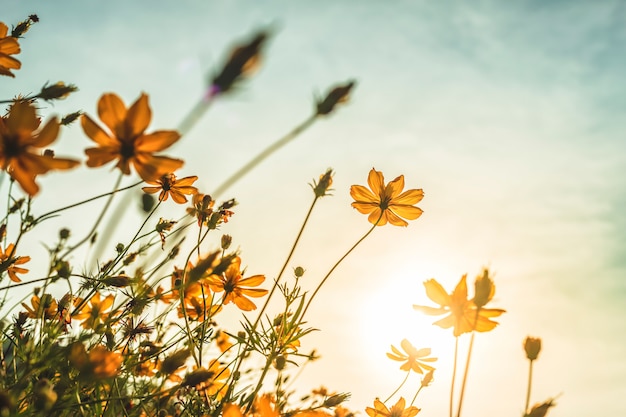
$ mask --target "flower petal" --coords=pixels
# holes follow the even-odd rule
[[[368,184],[370,188],[374,194],[380,197],[385,189],[384,181],[384,177],[382,172],[376,171],[373,167],[368,176]],[[377,199],[380,201],[380,198]]]
[[[149,134],[140,136],[135,142],[135,148],[137,152],[155,152],[164,150],[180,139],[181,135],[177,132],[172,130],[166,131],[159,131]]]
[[[127,137],[135,138],[142,134],[146,129],[150,122],[152,114],[148,102],[148,96],[143,93],[128,110],[125,120],[125,126]]]
[[[127,113],[126,107],[122,100],[115,93],[106,93],[99,99],[98,106],[98,114],[103,123],[122,141],[124,133],[123,129],[124,123]]]
[[[432,301],[441,306],[450,306],[452,300],[449,294],[445,290],[441,284],[434,279],[430,279],[423,283],[425,288],[427,295]]]

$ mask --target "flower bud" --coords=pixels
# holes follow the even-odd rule
[[[299,266],[294,269],[294,274],[296,278],[299,278],[303,276],[305,271],[301,266]]]
[[[221,238],[221,246],[222,250],[227,250],[230,246],[232,242],[232,236],[231,236],[227,234],[223,234]]]
[[[287,360],[285,356],[284,355],[281,355],[277,356],[274,362],[274,365],[275,369],[279,370],[279,371],[284,369],[286,365]]]
[[[122,288],[127,286],[130,285],[131,281],[130,277],[129,277],[125,275],[118,275],[116,276],[108,276],[102,279],[102,282],[107,285],[115,287]]]
[[[320,175],[318,182],[313,181],[312,187],[316,197],[322,197],[327,195],[330,190],[330,186],[332,185],[332,179],[333,171],[329,168],[324,174]]]
[[[537,359],[539,353],[541,349],[541,339],[528,336],[524,342],[524,349],[526,353],[527,358],[532,361]]]
[[[79,118],[83,113],[80,111],[75,111],[77,112],[70,113],[66,115],[61,119],[60,124],[65,126],[69,125]]]
[[[79,89],[74,84],[65,85],[65,82],[60,81],[56,83],[49,86],[46,83],[37,96],[37,97],[47,101],[58,100],[63,99]]]
[[[495,287],[493,282],[489,276],[489,271],[485,268],[483,271],[482,275],[478,276],[475,281],[475,292],[474,303],[476,307],[481,308],[485,306],[491,299],[495,291]]]
[[[323,404],[324,407],[331,408],[341,404],[342,403],[347,400],[350,396],[350,394],[346,393],[339,393],[341,394],[336,394],[329,396],[331,397],[326,398]]]
[[[318,101],[316,105],[316,109],[317,115],[326,115],[330,114],[338,103],[342,103],[348,101],[348,96],[355,83],[354,79],[344,85],[333,88],[322,101]]]
[[[427,372],[422,379],[421,383],[421,387],[426,387],[430,385],[432,383],[433,379],[434,370],[431,370]]]

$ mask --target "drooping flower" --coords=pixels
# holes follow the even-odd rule
[[[34,105],[24,101],[18,101],[11,105],[8,116],[0,118],[0,168],[7,171],[12,178],[17,181],[25,192],[32,196],[39,192],[39,187],[35,182],[36,176],[55,169],[61,170],[73,168],[80,163],[76,160],[54,157],[52,151],[40,152],[41,148],[45,148],[56,140],[59,130],[59,124],[56,118],[50,119],[43,128],[37,131],[40,125],[40,118],[37,117]]]
[[[261,284],[265,279],[265,275],[255,275],[247,278],[243,278],[240,268],[241,261],[239,257],[235,257],[232,261],[224,273],[220,275],[211,275],[208,279],[212,290],[216,292],[224,292],[222,304],[235,303],[241,310],[248,311],[256,309],[256,305],[247,297],[263,297],[268,291],[264,289],[248,288],[249,287],[255,287]]]
[[[20,69],[21,65],[20,61],[10,55],[20,54],[20,47],[17,39],[12,36],[7,36],[8,32],[8,28],[6,24],[0,21],[0,75],[12,77],[16,76],[10,71],[13,69]]]
[[[447,316],[433,323],[445,329],[452,327],[454,336],[456,337],[462,334],[474,331],[485,332],[493,329],[499,324],[490,318],[500,316],[506,310],[498,309],[478,308],[471,299],[468,299],[467,285],[466,281],[467,275],[463,275],[452,293],[448,294],[442,286],[434,279],[427,280],[424,284],[427,296],[440,307],[434,307],[413,305],[413,308],[426,314],[435,316],[447,314]]]
[[[199,178],[196,176],[190,176],[179,179],[172,173],[166,173],[159,178],[153,181],[145,181],[149,184],[154,185],[149,187],[143,187],[142,190],[147,193],[153,194],[159,192],[159,201],[166,201],[170,195],[174,201],[179,204],[183,204],[188,201],[186,195],[192,195],[197,193],[197,188],[191,185]]]
[[[401,397],[396,404],[389,409],[377,398],[374,402],[374,408],[368,407],[366,409],[366,413],[371,417],[413,417],[419,413],[420,409],[414,406],[411,406],[405,409],[405,399]]]
[[[378,226],[382,226],[388,223],[398,226],[406,226],[409,224],[403,219],[412,220],[416,219],[422,214],[422,210],[414,205],[421,201],[424,195],[422,189],[413,189],[402,192],[404,185],[404,175],[399,176],[387,184],[385,184],[383,174],[373,169],[369,172],[368,181],[370,189],[360,185],[351,185],[350,194],[355,201],[351,205],[362,214],[369,214],[368,218],[369,222]]]
[[[398,349],[392,345],[391,347],[392,353],[387,353],[387,357],[393,360],[406,362],[401,365],[400,369],[406,371],[412,370],[422,375],[424,371],[430,371],[434,369],[433,367],[423,362],[435,362],[438,358],[431,358],[427,357],[431,354],[431,349],[429,348],[416,349],[406,338],[401,341],[401,346],[405,353],[403,353]]]
[[[3,252],[1,245],[0,248],[0,273],[4,272],[6,271],[11,281],[16,282],[21,282],[20,278],[16,275],[19,273],[21,274],[26,273],[30,270],[15,265],[21,265],[26,263],[31,260],[29,256],[15,256],[15,247],[13,243],[10,243]]]
[[[148,103],[148,96],[143,94],[127,109],[124,103],[116,94],[108,93],[102,96],[98,103],[98,113],[101,120],[107,127],[108,131],[102,128],[86,115],[81,115],[81,122],[83,129],[88,137],[100,146],[84,150],[88,157],[86,164],[90,167],[99,167],[117,159],[117,166],[125,175],[130,175],[130,164],[134,167],[140,177],[145,181],[154,181],[163,174],[174,172],[184,164],[182,160],[153,154],[167,148],[180,139],[180,135],[175,131],[157,131],[149,134],[145,133],[151,118],[151,110]]]

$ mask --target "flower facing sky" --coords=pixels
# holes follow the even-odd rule
[[[435,316],[447,314],[447,316],[433,323],[445,329],[452,327],[455,338],[464,333],[475,331],[484,332],[494,329],[499,324],[490,318],[500,316],[506,310],[498,309],[477,308],[472,299],[468,299],[468,293],[466,279],[468,275],[463,275],[452,293],[448,294],[442,286],[434,279],[427,280],[424,284],[427,296],[440,307],[434,307],[414,305],[413,308],[426,314]]]
[[[221,276],[213,275],[208,278],[212,290],[216,292],[224,291],[223,300],[223,304],[234,303],[242,310],[249,311],[256,309],[256,305],[247,297],[263,297],[268,291],[264,289],[252,288],[247,287],[255,287],[261,284],[265,279],[265,275],[255,275],[247,278],[243,278],[240,268],[241,259],[236,257]]]
[[[351,185],[350,194],[355,201],[351,205],[362,214],[369,214],[368,219],[370,223],[380,226],[389,223],[396,226],[407,226],[408,224],[404,219],[411,220],[415,220],[422,214],[422,210],[414,205],[420,202],[424,195],[422,189],[413,189],[402,192],[404,185],[404,175],[399,176],[385,185],[384,178],[382,173],[372,168],[368,177],[368,184],[370,189],[360,185]]]
[[[147,184],[155,185],[148,187],[143,187],[142,190],[147,193],[153,194],[160,191],[159,201],[166,201],[170,195],[174,201],[179,204],[183,204],[187,202],[185,195],[192,195],[197,193],[197,188],[191,185],[199,178],[196,176],[191,176],[179,179],[172,173],[166,173],[159,178],[153,181],[146,180]]]
[[[20,47],[17,39],[11,36],[7,36],[8,32],[8,26],[0,21],[0,75],[6,75],[4,76],[14,77],[14,74],[10,71],[13,69],[20,69],[21,65],[20,61],[10,55],[20,54]]]
[[[378,398],[374,402],[374,408],[368,407],[366,409],[366,413],[371,417],[413,417],[419,413],[420,409],[414,406],[411,406],[405,409],[405,399],[401,397],[396,404],[389,410]]]
[[[11,105],[8,116],[0,118],[0,168],[7,171],[12,178],[17,181],[25,192],[32,196],[39,192],[39,187],[35,182],[36,176],[54,169],[64,170],[74,167],[80,163],[73,159],[55,158],[51,152],[42,152],[41,149],[46,147],[56,140],[59,130],[59,124],[56,118],[50,119],[41,130],[37,131],[40,125],[40,119],[37,115],[33,104],[23,101],[18,101]]]
[[[400,369],[406,371],[410,371],[411,369],[417,373],[421,374],[425,371],[430,371],[434,369],[433,367],[423,362],[435,362],[438,358],[431,358],[427,357],[431,354],[431,349],[429,348],[416,349],[406,338],[401,341],[401,346],[405,353],[402,352],[393,345],[391,347],[392,353],[387,353],[387,357],[396,361],[406,361],[401,365]]]
[[[87,115],[81,116],[81,123],[84,131],[88,137],[99,145],[95,148],[89,148],[84,151],[88,157],[86,164],[90,167],[99,167],[117,159],[117,166],[125,175],[130,175],[130,164],[134,167],[140,177],[145,181],[154,181],[164,174],[174,172],[184,164],[182,160],[152,154],[167,148],[180,139],[180,135],[175,131],[171,130],[167,131],[163,130],[147,134],[145,133],[151,118],[151,110],[148,103],[148,96],[143,94],[127,109],[125,105],[117,95],[112,93],[102,95],[98,103],[98,115],[109,131],[104,130]]]

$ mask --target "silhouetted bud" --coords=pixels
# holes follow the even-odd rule
[[[326,115],[330,114],[338,103],[342,103],[347,101],[349,94],[351,90],[355,85],[355,81],[351,80],[347,84],[333,88],[322,101],[317,100],[316,107],[317,115]]]
[[[296,278],[299,278],[303,276],[305,271],[302,267],[299,266],[294,269],[294,274]]]
[[[60,124],[65,126],[69,125],[79,118],[83,113],[81,112],[83,111],[77,111],[66,115],[61,119]]]
[[[318,183],[314,179],[311,187],[312,187],[316,197],[322,197],[330,194],[327,193],[331,190],[330,187],[332,184],[332,179],[333,171],[329,168],[324,174],[320,175]]]
[[[69,238],[70,234],[70,230],[66,228],[62,228],[59,232],[59,237],[61,240],[65,240]]]
[[[43,99],[47,101],[57,100],[66,98],[70,94],[78,90],[76,86],[72,84],[67,85],[66,86],[64,82],[60,81],[56,83],[48,86],[47,84],[43,86],[41,90],[36,97]]]
[[[492,299],[495,292],[495,288],[494,284],[492,280],[489,276],[489,271],[485,268],[482,273],[482,274],[477,277],[475,281],[475,291],[474,304],[479,308],[483,307]]]
[[[102,279],[102,282],[107,285],[120,288],[128,286],[131,282],[131,278],[125,275],[119,275],[115,276],[108,276]]]
[[[524,342],[524,349],[526,353],[527,358],[532,361],[537,359],[539,353],[541,349],[541,339],[528,336]]]
[[[350,398],[350,394],[346,393],[339,393],[341,394],[336,394],[329,396],[331,397],[326,398],[323,404],[324,407],[331,408],[336,406],[339,405],[345,401]]]
[[[227,234],[223,234],[221,238],[221,246],[222,250],[227,250],[230,246],[232,242],[232,236]]]
[[[32,24],[38,22],[39,20],[38,16],[34,14],[30,14],[26,20],[20,22],[12,29],[11,36],[17,38],[21,37],[25,33],[29,30]]]
[[[249,75],[257,68],[260,61],[260,52],[270,34],[266,31],[259,31],[248,43],[235,46],[222,70],[211,82],[211,89],[208,95],[213,96],[225,93],[232,89],[234,85],[244,77]]]

